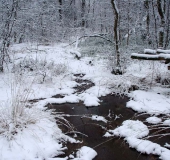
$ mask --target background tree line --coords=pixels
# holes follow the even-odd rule
[[[170,24],[170,0],[130,0],[132,1],[124,0],[101,0],[103,1],[95,0],[35,0],[0,0],[0,70],[3,71],[3,63],[5,63],[8,58],[8,48],[12,43],[33,42],[44,43],[59,42],[69,40],[73,37],[78,37],[95,35],[99,35],[105,37],[114,43],[118,51],[118,46],[123,45],[137,44],[142,45],[148,45],[153,48],[161,47],[162,48],[167,48],[169,44],[170,38],[169,28]]]

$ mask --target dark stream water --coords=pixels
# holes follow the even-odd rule
[[[84,136],[78,133],[76,138],[84,142],[77,144],[72,144],[68,143],[67,145],[68,149],[63,157],[70,155],[74,151],[82,146],[88,146],[95,149],[98,154],[93,160],[155,160],[159,158],[157,156],[141,154],[134,149],[130,149],[123,139],[117,137],[105,138],[103,136],[106,131],[100,126],[102,126],[108,129],[113,129],[122,124],[123,120],[133,119],[135,112],[132,110],[125,107],[128,100],[127,97],[122,98],[113,95],[109,95],[101,98],[102,101],[100,107],[86,108],[83,103],[73,104],[53,104],[49,105],[49,108],[54,109],[58,112],[62,112],[66,114],[75,115],[80,115],[78,116],[65,117],[67,120],[74,125],[76,131],[78,131],[88,136],[88,137]],[[102,122],[93,121],[89,118],[85,118],[92,114],[99,115],[107,118],[110,122],[106,124]],[[65,133],[69,130],[63,126],[61,127]],[[115,115],[119,115],[120,118],[115,120]],[[112,117],[108,118],[109,112]]]
[[[88,146],[92,148],[96,151],[98,155],[93,160],[155,160],[159,159],[158,156],[151,155],[141,154],[134,149],[129,148],[128,144],[122,139],[124,138],[114,137],[106,138],[102,136],[106,133],[106,130],[111,129],[115,129],[116,127],[121,125],[123,121],[127,120],[132,119],[136,120],[137,119],[143,122],[148,125],[145,120],[150,116],[146,114],[135,117],[135,113],[132,109],[126,108],[126,104],[129,100],[128,97],[122,97],[113,95],[109,95],[100,98],[101,101],[100,106],[97,107],[87,108],[82,102],[74,104],[67,103],[65,104],[52,104],[48,105],[48,109],[55,109],[56,112],[61,112],[64,114],[72,115],[69,117],[65,117],[74,127],[74,131],[80,132],[85,135],[79,134],[78,133],[76,139],[81,141],[82,143],[75,144],[67,143],[66,145],[68,149],[65,151],[65,155],[60,157],[64,157],[68,156],[74,152],[74,153],[83,146]],[[83,80],[84,74],[76,74],[75,77],[78,77],[74,80],[79,84],[76,88],[76,93],[81,93],[95,85],[90,80]],[[170,145],[170,141],[169,137],[164,136],[163,138],[159,138],[155,137],[156,138],[148,139],[163,146],[167,141]],[[96,115],[105,117],[108,121],[107,123],[96,121],[91,120],[91,115]],[[64,133],[70,133],[69,128],[62,125],[60,127]],[[53,98],[60,98],[65,97],[62,95],[57,95]],[[154,134],[158,130],[151,130],[150,134]],[[170,130],[164,130],[163,133],[169,133]],[[73,134],[69,134],[67,135],[73,136]]]

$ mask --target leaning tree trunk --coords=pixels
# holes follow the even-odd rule
[[[116,63],[117,69],[115,70],[117,70],[115,74],[119,74],[121,73],[120,68],[121,67],[120,64],[120,59],[119,44],[118,30],[119,16],[119,11],[116,4],[116,0],[111,0],[111,3],[115,18],[114,16],[114,37],[115,43],[116,57]],[[114,71],[113,72],[114,74]]]

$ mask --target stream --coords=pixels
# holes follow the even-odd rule
[[[122,138],[116,137],[107,138],[103,137],[105,131],[102,127],[109,129],[113,129],[118,126],[121,125],[124,120],[133,119],[135,112],[132,110],[125,107],[128,100],[127,96],[122,98],[114,95],[107,95],[109,96],[99,98],[102,100],[100,107],[95,107],[89,108],[85,107],[83,103],[73,104],[50,104],[49,107],[50,109],[54,109],[58,112],[62,112],[66,114],[73,115],[80,115],[76,116],[65,117],[75,128],[75,130],[89,136],[87,137],[81,134],[77,134],[77,139],[84,142],[76,144],[72,144],[68,143],[67,145],[68,149],[63,157],[68,156],[74,151],[78,150],[82,146],[88,146],[94,149],[98,154],[93,160],[128,160],[126,159],[133,160],[155,160],[159,158],[157,156],[141,154],[134,149],[130,149],[126,143]],[[91,120],[88,116],[93,115],[99,115],[105,117],[109,120],[109,123],[100,122]],[[62,126],[63,131],[66,132],[69,130],[66,127]],[[115,120],[116,116],[120,117]],[[110,116],[108,116],[110,112]]]
[[[75,155],[76,151],[83,146],[87,146],[92,148],[96,151],[98,155],[93,159],[96,160],[153,160],[157,160],[159,157],[152,155],[141,154],[134,149],[129,148],[128,144],[122,139],[124,138],[114,137],[106,138],[102,136],[106,133],[106,130],[111,129],[115,129],[116,127],[121,125],[123,121],[131,119],[135,119],[135,112],[127,107],[126,109],[126,104],[129,100],[127,96],[122,97],[114,95],[109,95],[100,98],[101,102],[100,101],[100,106],[96,107],[87,107],[81,102],[74,104],[69,103],[61,104],[48,104],[48,109],[53,109],[57,112],[62,112],[63,114],[70,115],[65,117],[74,127],[74,132],[80,132],[76,135],[76,139],[81,141],[82,143],[75,144],[69,143],[66,144],[67,150],[65,151],[65,155],[60,156],[60,158],[68,156],[71,154]],[[76,88],[76,93],[80,93],[95,85],[93,83],[87,80],[80,79],[85,75],[77,74],[76,77],[77,77],[76,81],[81,85]],[[106,123],[99,121],[95,121],[91,119],[92,115],[96,115],[105,117],[109,121]],[[69,128],[63,125],[60,126],[60,127],[64,133],[69,133],[67,134],[73,137],[75,133],[70,132]],[[142,121],[146,120],[146,116],[143,116],[136,118]],[[61,95],[57,95],[53,97],[62,97]]]

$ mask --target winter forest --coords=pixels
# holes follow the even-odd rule
[[[124,160],[154,160],[158,159],[169,160],[170,154],[170,42],[170,0],[47,0],[0,0],[0,149],[0,160]]]

